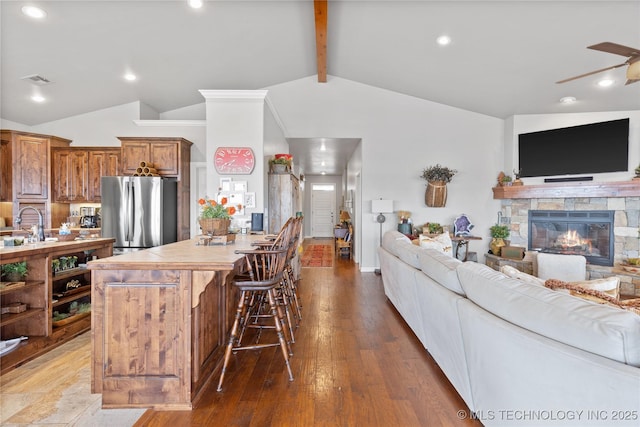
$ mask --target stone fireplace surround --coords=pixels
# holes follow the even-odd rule
[[[581,183],[549,184],[514,187],[494,187],[494,199],[501,199],[502,222],[510,226],[511,233],[510,238],[512,246],[528,247],[528,210],[614,210],[614,267],[587,265],[587,277],[593,279],[618,275],[621,280],[621,294],[640,297],[640,276],[626,271],[618,266],[626,258],[640,256],[640,180],[616,183]]]

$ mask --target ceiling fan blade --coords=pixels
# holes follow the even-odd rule
[[[626,85],[627,85],[640,81],[640,79],[628,79],[625,84]]]
[[[616,54],[627,57],[638,56],[640,55],[640,49],[633,48],[610,42],[604,42],[602,43],[596,44],[588,47],[588,48],[605,52],[610,53]]]
[[[594,71],[580,75],[569,78],[559,81],[555,82],[558,84],[563,83],[581,78],[595,74],[620,67],[628,64],[626,62],[620,64],[608,67]]]

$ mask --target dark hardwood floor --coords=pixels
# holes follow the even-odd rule
[[[407,326],[384,294],[381,277],[371,273],[359,273],[353,261],[345,258],[335,258],[334,268],[303,268],[299,291],[303,306],[303,319],[296,333],[291,362],[295,380],[289,383],[283,360],[278,348],[256,351],[245,351],[234,355],[221,392],[216,392],[217,375],[212,382],[193,411],[147,411],[134,426],[380,426],[481,426],[480,422],[469,419],[469,410],[439,368]]]

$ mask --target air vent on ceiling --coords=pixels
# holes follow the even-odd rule
[[[24,80],[28,81],[36,85],[41,86],[51,83],[51,81],[42,76],[35,74],[31,75],[30,75],[22,77],[21,79]]]

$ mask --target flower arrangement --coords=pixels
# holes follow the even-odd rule
[[[430,182],[437,181],[442,181],[446,183],[449,183],[454,175],[457,173],[457,170],[442,166],[439,164],[434,165],[436,166],[431,166],[424,169],[421,176],[424,179]]]
[[[219,203],[205,196],[205,198],[200,198],[198,202],[201,207],[200,219],[211,219],[216,218],[225,219],[229,219],[235,214],[237,210],[241,210],[242,206],[238,204],[237,208],[234,206],[225,206],[228,201],[226,197],[223,197]]]

